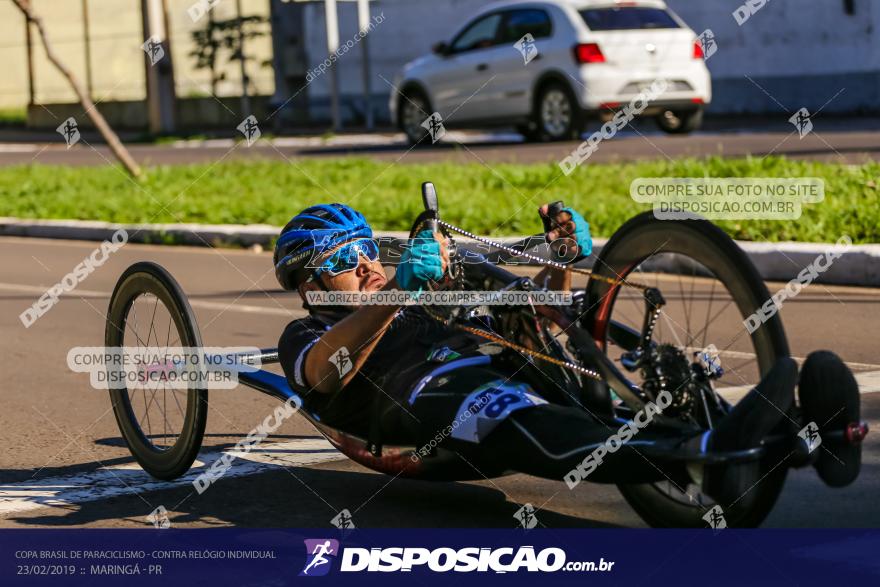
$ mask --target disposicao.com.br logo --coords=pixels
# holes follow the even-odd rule
[[[584,572],[610,572],[615,563],[611,561],[567,561],[565,551],[560,548],[551,547],[536,551],[534,547],[526,545],[517,547],[471,547],[457,548],[443,547],[431,549],[419,547],[386,547],[382,548],[344,547],[341,554],[339,572],[408,572],[421,568],[434,572],[483,572],[506,573],[522,571],[533,572],[577,571]],[[339,553],[339,541],[328,539],[305,539],[307,559],[300,576],[325,576],[333,566],[331,557],[336,558]]]

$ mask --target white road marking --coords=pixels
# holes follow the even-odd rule
[[[868,372],[860,372],[854,374],[859,387],[860,394],[862,395],[880,392],[880,371],[872,371]],[[750,385],[739,385],[741,386],[719,387],[716,386],[716,391],[727,400],[731,402],[739,401],[743,397],[754,387]],[[851,362],[846,364],[852,366]]]
[[[726,357],[734,359],[753,359],[757,356],[753,353],[730,350],[718,350],[716,353],[722,357]],[[844,362],[852,369],[873,370],[880,369],[880,364],[871,364],[855,362]],[[689,352],[701,352],[703,349],[691,346],[692,347],[684,347],[683,350]],[[792,357],[797,363],[802,364],[806,361],[806,357]]]
[[[21,153],[34,152],[40,149],[40,145],[29,143],[0,143],[0,153]]]
[[[240,477],[264,472],[282,467],[296,467],[346,459],[327,441],[319,436],[280,442],[265,442],[248,453],[240,453],[233,450],[215,452],[202,454],[188,474],[174,481],[159,481],[151,477],[136,465],[128,464],[103,468],[88,472],[9,484],[0,484],[0,518],[45,507],[63,507],[79,503],[120,496],[130,496],[184,486],[188,486],[194,492],[191,482],[225,452],[237,457],[223,478]],[[223,490],[216,488],[208,488],[207,492]]]
[[[241,304],[237,302],[232,304],[189,299],[190,305],[194,308],[232,312],[252,313],[290,317],[302,317],[305,313],[301,310],[288,310],[283,308]],[[0,291],[14,291],[24,293],[32,293],[39,296],[46,292],[48,287],[35,286],[19,284],[0,283]],[[99,298],[109,298],[112,292],[104,292],[77,288],[68,293],[62,293],[61,298],[68,298],[75,299],[80,297]]]

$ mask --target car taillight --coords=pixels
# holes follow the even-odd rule
[[[693,59],[703,59],[704,55],[701,43],[699,41],[695,41],[693,47]]]
[[[605,58],[597,43],[579,43],[574,48],[574,53],[575,61],[582,64],[587,63],[605,63]]]

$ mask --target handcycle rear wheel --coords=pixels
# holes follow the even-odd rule
[[[768,372],[778,359],[789,356],[789,350],[780,316],[776,314],[750,335],[740,322],[771,297],[760,275],[745,253],[721,230],[706,220],[659,221],[648,211],[630,220],[617,231],[602,250],[594,266],[593,273],[612,279],[628,278],[638,282],[650,282],[653,274],[658,286],[664,263],[675,263],[677,276],[663,276],[664,281],[675,285],[662,287],[668,305],[663,310],[670,342],[689,352],[711,341],[735,360],[747,361],[731,374],[739,388],[749,388]],[[710,499],[669,481],[659,483],[617,486],[627,501],[646,522],[657,527],[704,527],[703,515],[712,507]],[[613,359],[614,350],[609,342],[609,326],[612,321],[625,323],[639,331],[644,302],[635,294],[635,309],[620,297],[624,288],[591,278],[587,285],[586,298],[590,306],[581,321],[603,351]],[[723,513],[729,526],[758,526],[776,502],[786,478],[787,468],[778,454],[770,452],[761,462],[760,481]],[[710,327],[729,307],[726,328],[738,333],[733,337],[715,340],[707,336]],[[701,327],[693,312],[695,291],[701,298],[697,303],[700,316],[704,315],[707,323]],[[712,309],[716,292],[729,298],[720,310]],[[673,304],[679,292],[684,311],[674,316]],[[636,318],[627,321],[625,313],[628,309]],[[705,315],[699,305],[709,299]],[[682,271],[689,273],[690,283],[684,281]],[[692,319],[697,322],[695,333],[691,328]],[[727,350],[739,344],[741,351]],[[725,389],[716,387],[723,396]]]
[[[187,472],[197,456],[202,440],[207,418],[208,391],[192,382],[187,390],[167,389],[110,389],[110,395],[118,426],[133,456],[146,472],[158,479],[172,480]],[[139,262],[129,267],[118,280],[110,300],[105,331],[105,346],[110,347],[202,347],[202,342],[194,314],[180,286],[164,268],[151,262]],[[162,421],[156,421],[157,412]],[[142,312],[139,320],[136,312]]]

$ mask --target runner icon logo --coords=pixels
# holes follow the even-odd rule
[[[256,117],[251,114],[236,127],[246,139],[246,146],[249,147],[261,137],[261,131],[258,125]]]
[[[704,60],[707,60],[719,49],[716,41],[714,32],[710,29],[707,29],[700,34],[698,38],[702,51]]]
[[[146,519],[150,523],[157,529],[167,529],[171,527],[171,523],[169,519],[167,509],[162,505],[157,506]]]
[[[821,445],[822,441],[817,424],[811,421],[802,429],[798,432],[798,436],[804,441],[808,449],[808,453],[812,453],[817,448]]]
[[[709,527],[715,530],[721,530],[727,528],[727,525],[723,510],[720,506],[716,505],[706,513],[702,518],[704,520],[708,523]]]
[[[304,539],[307,557],[305,565],[299,576],[324,576],[330,572],[332,559],[338,555],[339,551],[339,544],[338,540],[330,539]]]
[[[64,139],[68,149],[77,143],[78,143],[81,137],[76,120],[72,117],[68,117],[62,124],[58,126],[56,130]]]
[[[352,516],[348,509],[343,509],[331,520],[331,524],[342,530],[351,530],[355,528]]]
[[[335,365],[339,374],[339,378],[342,379],[353,368],[353,364],[351,360],[349,351],[346,347],[342,346],[330,357],[330,362]]]
[[[810,112],[805,108],[801,108],[788,120],[796,127],[799,134],[799,138],[802,139],[813,130],[813,124]]]
[[[535,43],[535,40],[532,34],[527,33],[514,44],[514,48],[520,52],[524,60],[524,65],[526,65],[538,55],[538,50]]]
[[[535,514],[535,509],[533,505],[529,503],[526,503],[512,516],[517,520],[524,529],[531,529],[537,526],[538,520]]]
[[[446,130],[443,124],[442,117],[438,112],[433,112],[426,120],[422,122],[421,126],[427,130],[432,140],[432,144],[437,142],[439,140],[446,134]]]
[[[149,58],[150,64],[152,67],[164,58],[165,52],[160,37],[153,35],[146,42],[141,45],[143,50]]]

